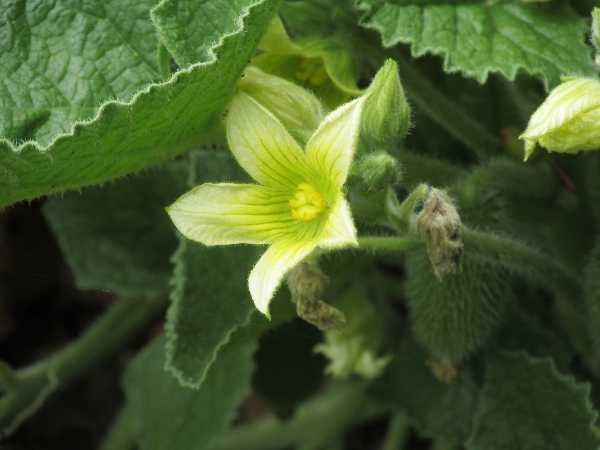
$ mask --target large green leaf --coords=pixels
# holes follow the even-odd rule
[[[197,147],[209,139],[208,133],[222,134],[221,114],[241,74],[272,17],[277,0],[261,0],[252,6],[239,11],[236,31],[224,37],[214,49],[214,57],[211,61],[194,65],[177,73],[166,83],[152,85],[135,95],[130,102],[109,101],[103,104],[93,120],[75,124],[70,133],[60,136],[45,148],[34,142],[28,142],[17,148],[7,140],[0,141],[0,165],[3,169],[0,180],[0,207],[19,201],[109,180],[150,166]],[[214,29],[229,31],[228,26],[215,22]]]
[[[176,249],[178,244],[173,225],[164,208],[187,190],[188,160],[179,160],[151,170],[137,177],[121,180],[110,186],[85,188],[82,193],[70,192],[60,198],[53,198],[44,205],[44,212],[74,273],[78,285],[83,288],[107,289],[126,294],[143,294],[151,291],[168,292],[172,269],[169,259]]]
[[[380,32],[385,46],[390,47],[399,43],[409,43],[415,56],[431,53],[444,57],[444,69],[449,72],[460,72],[483,83],[491,72],[498,72],[512,80],[519,70],[541,77],[548,89],[558,84],[562,75],[577,73],[584,75],[594,74],[590,48],[585,44],[588,23],[564,4],[543,5],[515,0],[437,0],[433,2],[418,0],[360,0],[358,4],[360,8],[367,10],[362,25]]]
[[[579,384],[572,378],[559,374],[551,360],[547,358],[533,358],[522,352],[501,351],[487,356],[486,360],[485,383],[481,393],[481,403],[475,420],[473,432],[467,443],[467,450],[501,450],[510,449],[535,450],[539,449],[554,450],[574,449],[583,450],[597,450],[600,445],[598,430],[594,424],[597,414],[592,408],[589,398],[590,390],[589,385]]]
[[[210,60],[214,56],[212,48],[217,41],[225,34],[234,32],[238,27],[237,22],[240,11],[258,2],[253,0],[204,1],[191,0],[165,0],[152,11],[152,18],[157,27],[161,41],[167,48],[175,60],[182,68],[197,62]],[[215,27],[215,23],[219,23],[219,27]]]
[[[56,0],[7,0],[0,9],[0,136],[15,140],[36,139],[44,146],[57,135],[68,131],[74,121],[92,118],[99,104],[109,99],[127,100],[140,88],[158,78],[156,58],[156,40],[148,37],[155,34],[150,20],[150,9],[158,0]]]
[[[207,247],[180,236],[180,245],[173,259],[175,264],[174,289],[167,319],[168,342],[167,347],[167,366],[177,377],[182,384],[195,387],[201,384],[220,346],[227,342],[230,335],[247,317],[254,307],[247,285],[248,275],[259,255],[260,246]],[[189,182],[190,188],[205,182],[227,181],[231,182],[248,180],[247,176],[229,153],[212,153],[203,152],[192,155]],[[255,321],[266,327],[269,323],[266,318],[257,317]]]
[[[221,436],[235,417],[237,407],[250,390],[250,382],[253,369],[252,355],[257,346],[257,327],[246,326],[235,333],[227,344],[219,350],[217,359],[207,374],[205,381],[199,389],[193,389],[181,386],[173,375],[164,369],[165,353],[165,339],[160,339],[154,342],[139,355],[126,372],[123,382],[138,442],[142,450],[168,450],[201,449],[206,448],[207,444]],[[207,352],[212,353],[212,348],[205,349],[200,342],[196,347],[197,353]]]

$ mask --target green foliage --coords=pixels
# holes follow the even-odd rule
[[[152,12],[152,18],[157,27],[159,40],[164,44],[180,67],[184,68],[198,62],[210,61],[215,57],[214,46],[227,35],[236,32],[239,28],[238,22],[240,17],[246,15],[249,7],[257,3],[257,0],[235,0],[224,2],[208,1],[200,2],[192,0],[163,0]]]
[[[172,301],[167,318],[167,368],[173,372],[183,386],[199,387],[216,357],[219,348],[227,342],[232,332],[244,322],[254,307],[247,288],[247,274],[260,254],[255,247],[222,248],[208,248],[180,236],[179,248],[173,257],[174,271]],[[247,176],[229,154],[203,152],[193,154],[188,181],[188,188],[205,182],[227,180],[245,181]],[[267,323],[265,319],[257,317],[256,321]]]
[[[158,167],[133,178],[118,181],[108,186],[87,188],[81,193],[68,193],[61,198],[54,198],[44,205],[45,214],[74,273],[77,284],[86,289],[106,289],[123,294],[142,294],[154,291],[168,293],[172,267],[169,259],[177,247],[178,243],[172,224],[164,210],[164,206],[183,193],[188,187],[185,182],[188,175],[188,160],[181,160]]]
[[[81,374],[105,378],[93,365],[122,348],[133,360],[121,377],[126,397],[105,448],[246,450],[347,448],[407,449],[415,433],[427,448],[584,450],[600,448],[595,386],[600,386],[600,158],[588,140],[585,155],[548,154],[534,146],[551,134],[527,134],[531,161],[523,164],[523,129],[562,116],[544,94],[566,74],[588,77],[571,85],[589,86],[596,73],[592,51],[598,44],[600,13],[591,0],[554,1],[488,0],[124,0],[9,0],[0,11],[0,209],[21,201],[77,189],[43,201],[43,212],[80,288],[106,290],[121,298],[85,332],[89,319],[70,314],[63,331],[50,309],[59,289],[43,291],[44,309],[24,295],[0,308],[0,336],[6,361],[0,361],[0,437],[11,434],[54,393]],[[302,254],[291,250],[306,237],[306,214],[299,220],[290,210],[300,179],[286,185],[302,158],[288,159],[294,140],[305,145],[314,129],[323,129],[318,152],[340,172],[335,203],[315,187],[334,173],[302,171],[304,201],[328,227],[311,222],[322,246]],[[18,244],[36,245],[18,216],[26,204],[1,216],[2,297],[12,289],[11,270],[26,277],[38,271],[12,262],[31,252]],[[219,198],[208,185],[206,204],[183,203],[181,211],[199,243],[181,236],[164,208],[204,183],[230,183]],[[235,117],[235,132],[228,135],[237,157],[257,180],[267,173],[286,184],[275,195],[269,188],[240,194],[239,184],[252,182],[227,149],[226,123]],[[572,108],[586,112],[580,122],[561,128],[568,141],[597,129],[596,111],[585,110],[591,94],[584,88]],[[280,284],[268,318],[255,312],[247,275],[257,273],[255,288]],[[32,351],[27,328],[36,317],[48,318],[59,332],[41,337],[48,345]],[[236,114],[230,103],[237,90],[247,94],[267,124],[257,133],[253,114]],[[301,314],[321,324],[333,317],[343,326],[322,333],[296,315],[299,302]],[[366,92],[367,96],[324,120],[327,108]],[[267,272],[257,263],[263,243],[272,244]],[[357,294],[370,311],[344,308]],[[332,141],[341,142],[347,157],[335,159]],[[56,349],[55,353],[27,367],[22,364]],[[535,121],[528,120],[543,102],[546,106]],[[365,104],[361,119],[348,113]],[[273,169],[273,151],[284,170]],[[28,446],[36,434],[24,429]],[[149,341],[164,326],[166,336]],[[385,430],[386,436],[371,436],[371,430]],[[357,245],[340,251],[341,242]]]
[[[377,30],[381,35],[385,46],[390,47],[400,43],[410,43],[415,56],[431,53],[443,56],[445,72],[460,72],[483,83],[491,72],[498,72],[513,80],[520,69],[537,76],[543,80],[547,88],[557,85],[565,73],[593,74],[589,49],[585,44],[586,23],[566,5],[540,5],[508,0],[492,1],[480,1],[432,2],[408,0],[385,1],[361,0],[358,5],[367,11],[362,22],[364,26]]]
[[[229,342],[220,349],[218,361],[212,366],[201,386],[197,390],[181,386],[172,374],[164,370],[165,358],[165,339],[159,339],[154,342],[139,355],[126,372],[123,382],[129,403],[138,442],[142,450],[176,450],[188,448],[206,448],[207,444],[222,435],[235,416],[237,406],[250,389],[250,379],[253,368],[251,357],[257,346],[256,328],[247,326],[233,334]],[[200,343],[195,350],[200,354],[205,353],[212,354],[213,348],[203,348]]]
[[[17,147],[7,140],[0,141],[0,164],[4,170],[0,183],[0,207],[25,199],[29,199],[91,184],[97,184],[150,166],[197,147],[202,143],[223,139],[220,128],[221,114],[240,75],[266,28],[275,0],[266,0],[253,6],[244,18],[241,31],[229,35],[214,49],[215,55],[210,62],[195,65],[184,71],[180,71],[166,83],[150,85],[125,103],[111,100],[101,105],[93,120],[76,123],[68,134],[61,135],[45,147],[35,142],[29,142]]]
[[[369,393],[375,400],[405,412],[421,437],[437,439],[446,442],[463,442],[471,431],[473,417],[475,413],[480,389],[480,380],[468,370],[461,372],[458,378],[449,383],[445,383],[435,378],[427,364],[429,356],[425,350],[413,340],[404,340],[394,353],[394,358],[385,371],[381,378],[373,382],[369,389]],[[469,370],[478,370],[478,366],[468,365]]]
[[[0,16],[0,103],[0,136],[17,141],[35,139],[44,147],[60,133],[68,132],[73,121],[93,118],[99,104],[110,99],[129,100],[136,91],[158,78],[155,41],[146,38],[154,32],[150,19],[150,9],[156,0],[142,0],[111,1],[89,0],[48,2],[43,0],[14,0],[4,4]]]
[[[588,385],[576,383],[574,379],[559,374],[551,360],[534,358],[523,352],[512,352],[504,351],[489,354],[486,358],[485,382],[481,393],[480,404],[474,424],[473,432],[466,444],[468,450],[491,450],[512,448],[561,450],[572,448],[587,450],[597,449],[600,445],[600,431],[595,424],[597,413],[593,410],[589,400],[590,389]]]

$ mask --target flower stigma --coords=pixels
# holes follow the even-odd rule
[[[307,183],[302,183],[298,185],[299,191],[295,193],[294,198],[289,200],[288,202],[292,209],[291,211],[293,219],[303,221],[308,221],[316,219],[319,214],[325,209],[325,202],[321,193],[317,191],[317,188]]]
[[[322,58],[311,58],[303,57],[298,65],[298,69],[295,74],[296,79],[303,82],[308,80],[313,86],[320,86],[326,82],[329,78],[324,65]]]

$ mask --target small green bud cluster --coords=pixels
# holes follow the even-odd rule
[[[296,304],[298,316],[322,330],[336,329],[346,321],[343,313],[337,309],[327,304],[320,299],[328,282],[327,278],[314,263],[302,263],[290,272],[287,277],[287,282],[291,293],[292,301]]]
[[[441,281],[446,274],[458,274],[461,270],[461,260],[463,249],[461,234],[461,221],[456,209],[452,204],[445,193],[439,189],[431,188],[422,210],[419,214],[417,220],[417,229],[425,244],[429,259],[433,266],[436,277]]]
[[[392,157],[390,154],[383,150],[376,150],[372,152],[365,154],[354,163],[350,176],[350,180],[362,188],[367,191],[380,191],[397,183],[400,178],[400,165],[396,158]]]

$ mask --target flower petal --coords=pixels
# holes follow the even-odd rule
[[[281,240],[269,247],[259,260],[251,272],[249,278],[249,290],[257,308],[269,318],[269,304],[282,280],[288,272],[309,255],[316,248],[316,240],[298,241],[292,239],[287,241]]]
[[[233,98],[229,111],[227,121],[227,138],[232,152],[239,163],[256,181],[264,185],[292,193],[296,191],[299,184],[305,181],[306,174],[310,172],[303,152],[281,123],[266,109],[246,94],[239,92]]]
[[[242,243],[257,244],[270,244],[278,241],[289,235],[296,236],[301,223],[292,218],[288,202],[289,196],[275,189],[257,185],[215,184],[206,183],[181,196],[167,211],[177,228],[188,238],[210,246]]]
[[[295,84],[280,77],[268,74],[255,67],[248,66],[245,71],[245,76],[238,81],[237,85],[239,89],[250,96],[255,100],[273,113],[287,129],[299,129],[310,130],[311,133],[316,130],[323,118],[323,108],[319,100],[309,91]]]
[[[316,172],[324,173],[330,181],[335,191],[340,191],[347,177],[357,145],[361,114],[365,97],[361,97],[340,107],[328,115],[307,143],[306,159]]]
[[[342,193],[339,193],[334,208],[329,215],[328,220],[319,239],[318,247],[329,248],[340,248],[358,245],[356,229],[354,225],[349,205]]]

